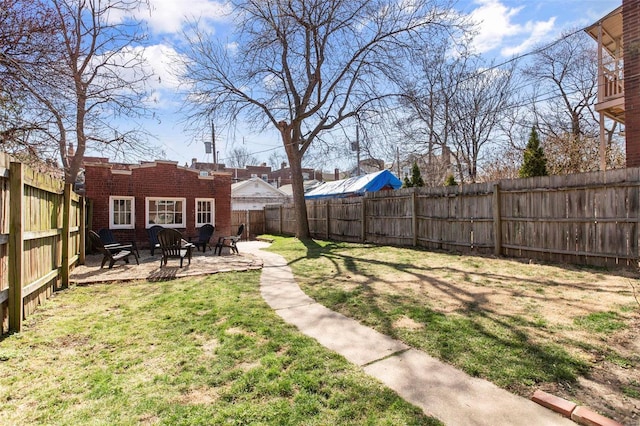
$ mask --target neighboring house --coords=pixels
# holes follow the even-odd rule
[[[283,204],[291,202],[291,198],[284,192],[259,178],[255,177],[248,180],[235,183],[231,185],[231,208],[233,211],[244,210],[262,210],[266,204]]]
[[[420,170],[422,178],[427,186],[441,186],[449,175],[454,175],[456,178],[463,175],[462,172],[455,167],[456,162],[453,153],[446,147],[442,150],[447,154],[419,155],[411,154],[399,162],[394,162],[390,169],[396,172],[397,176],[402,180],[411,177],[412,173],[413,163],[417,164]]]
[[[350,176],[347,171],[341,171],[337,168],[335,168],[333,173],[327,172],[323,172],[322,175],[322,179],[319,179],[319,181],[324,182],[332,181],[349,178]]]
[[[640,0],[623,0],[622,5],[586,29],[587,33],[598,42],[598,96],[595,108],[600,115],[600,167],[603,171],[605,167],[606,143],[604,125],[605,117],[617,121],[625,126],[626,151],[626,167],[640,167],[640,106],[640,25],[638,25],[638,16],[640,16]]]
[[[231,231],[231,176],[227,173],[209,173],[204,177],[196,170],[179,166],[177,162],[159,161],[128,165],[100,161],[95,163],[85,162],[84,167],[85,194],[92,204],[89,226],[95,230],[106,228],[112,229],[117,238],[124,241],[135,240],[143,247],[148,243],[147,229],[156,224],[169,228],[176,228],[186,237],[197,235],[197,228],[207,223],[215,225],[215,235],[229,235]]]
[[[361,196],[368,192],[374,192],[384,190],[398,189],[402,186],[402,182],[388,170],[384,170],[379,172],[369,174],[331,182],[327,182],[321,185],[305,194],[305,199],[346,198],[344,197]]]
[[[366,174],[374,173],[385,169],[385,164],[383,160],[371,158],[366,159],[360,160],[359,165],[347,171],[346,170],[347,177],[352,177],[361,175]]]
[[[280,169],[274,170],[264,162],[258,166],[254,166],[248,165],[243,168],[239,168],[227,167],[223,164],[206,163],[198,162],[196,158],[193,158],[190,168],[205,172],[226,172],[230,174],[233,182],[238,182],[254,178],[259,178],[273,186],[278,187],[292,183],[292,175],[291,168],[286,167],[286,163],[283,162]],[[307,168],[303,168],[302,172],[304,180],[322,178],[322,172]]]

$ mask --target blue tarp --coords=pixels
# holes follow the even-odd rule
[[[397,189],[402,186],[402,182],[394,174],[387,170],[361,176],[325,183],[305,194],[305,199],[338,198],[362,195],[367,192],[374,192],[383,189]]]

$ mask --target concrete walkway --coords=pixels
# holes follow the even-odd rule
[[[241,252],[247,252],[263,259],[263,268],[261,276],[261,293],[266,302],[286,321],[294,325],[303,333],[314,338],[324,346],[342,355],[348,360],[362,367],[366,373],[378,379],[406,400],[421,408],[426,414],[436,417],[447,425],[510,425],[531,425],[576,426],[573,422],[529,400],[510,393],[484,380],[474,378],[422,352],[360,324],[319,304],[302,292],[284,258],[279,255],[260,250],[270,244],[258,242],[239,243]]]

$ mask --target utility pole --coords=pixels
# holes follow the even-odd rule
[[[214,170],[217,171],[218,169],[218,163],[216,147],[215,142],[215,129],[213,119],[211,122],[211,128],[212,136],[211,134],[212,140],[212,147],[214,166]]]
[[[357,162],[357,167],[356,172],[357,176],[360,176],[360,153],[359,134],[359,122],[356,127],[356,142]]]

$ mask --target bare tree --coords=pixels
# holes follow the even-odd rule
[[[44,8],[39,0],[26,1],[22,0],[0,0],[0,82],[0,139],[3,151],[19,155],[23,161],[30,157],[37,157],[37,153],[42,151],[42,147],[29,143],[29,135],[33,132],[45,128],[46,121],[36,116],[27,121],[28,97],[14,76],[17,58],[24,62],[26,59],[30,63],[38,62],[38,51],[34,50],[34,46],[49,46],[55,41],[51,34],[55,31],[51,11]]]
[[[464,43],[444,43],[438,46],[432,46],[414,59],[416,71],[407,75],[403,85],[404,96],[401,103],[406,115],[399,120],[399,126],[409,143],[403,144],[403,154],[410,162],[417,161],[424,173],[426,185],[439,187],[448,175],[452,173],[451,166],[452,154],[450,150],[452,142],[451,136],[452,120],[452,104],[458,90],[459,83],[468,77],[467,63],[474,58],[467,51]]]
[[[273,151],[269,157],[268,162],[272,169],[272,170],[276,170],[281,168],[284,163],[286,165],[287,158],[285,154],[281,152]]]
[[[486,64],[469,50],[469,38],[463,38],[431,48],[415,59],[416,71],[405,81],[403,103],[406,114],[401,124],[413,150],[408,156],[420,156],[426,183],[432,185],[441,185],[447,175],[454,173],[459,181],[477,181],[482,157],[489,152],[488,147],[496,145],[502,118],[510,109],[513,94],[511,90],[514,83],[514,65],[510,64],[499,67]]]
[[[190,118],[197,121],[213,115],[227,122],[242,120],[278,130],[292,171],[297,234],[299,238],[309,238],[309,228],[305,204],[302,173],[302,161],[305,153],[320,135],[368,112],[382,112],[386,103],[397,91],[392,81],[402,73],[403,56],[411,49],[430,44],[431,40],[445,37],[457,18],[446,0],[415,0],[408,2],[388,0],[240,0],[234,3],[236,14],[236,32],[231,40],[217,40],[196,26],[186,35],[188,42],[183,54],[186,58],[183,77],[189,80],[191,95],[189,102],[196,106]]]
[[[599,135],[598,119],[594,108],[597,92],[597,51],[582,30],[572,34],[566,34],[555,43],[544,49],[540,49],[533,61],[524,71],[524,75],[533,81],[536,86],[535,94],[536,100],[533,111],[541,133],[545,150],[549,161],[549,171],[553,174],[562,174],[584,172],[598,169]],[[620,147],[616,145],[615,135],[616,123],[607,130],[608,150],[610,154],[607,161],[608,167],[616,167]]]
[[[37,132],[32,134],[28,143],[43,149],[49,148],[59,154],[64,169],[66,182],[71,183],[75,181],[88,145],[117,152],[139,152],[147,147],[140,138],[140,129],[119,130],[115,124],[119,118],[140,116],[146,112],[144,83],[150,75],[144,63],[139,45],[144,39],[140,24],[128,17],[143,4],[140,0],[115,0],[107,2],[99,0],[0,0],[17,10],[22,11],[23,24],[35,26],[32,19],[44,17],[47,31],[40,33],[25,30],[16,44],[25,48],[3,53],[2,59],[3,73],[11,79],[13,85],[27,97],[30,114],[27,119],[37,124]],[[73,155],[66,147],[74,144]],[[54,141],[53,147],[48,141]]]
[[[250,153],[248,149],[244,147],[237,147],[232,149],[227,159],[229,166],[237,168],[244,168],[248,165],[257,165],[258,161],[254,155]]]
[[[478,175],[478,167],[485,149],[493,142],[497,135],[502,117],[509,108],[512,98],[512,89],[514,82],[514,65],[510,63],[509,67],[497,68],[492,67],[486,68],[472,63],[467,76],[459,83],[451,105],[451,125],[450,130],[452,149],[458,163],[459,172],[465,181],[476,182]]]

